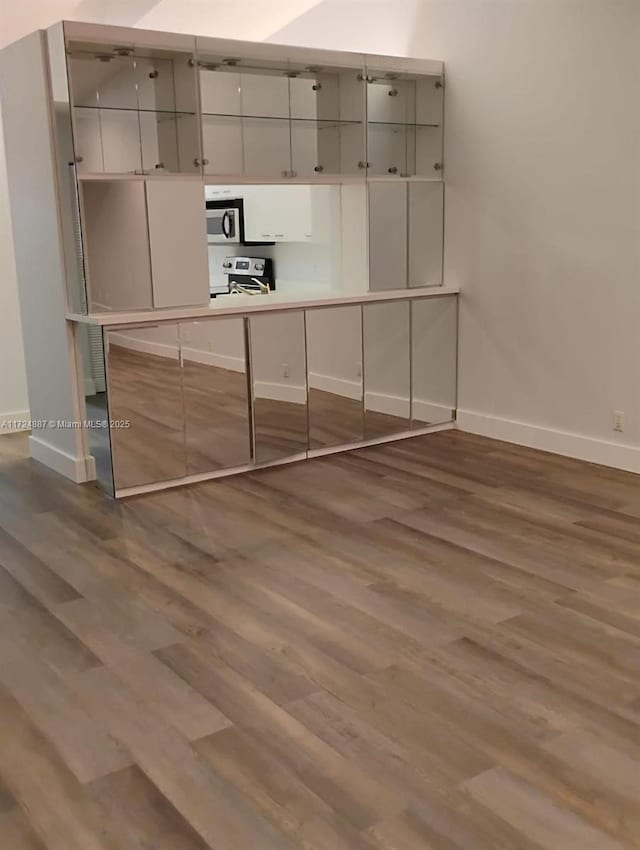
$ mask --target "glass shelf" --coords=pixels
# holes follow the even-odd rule
[[[103,106],[99,105],[80,105],[75,107],[75,109],[84,110],[90,110],[108,112],[113,111],[122,112],[163,115],[175,115],[196,116],[198,112],[194,111],[168,109],[164,109],[129,107]]]
[[[304,122],[312,124],[351,125],[362,125],[363,121],[337,118],[316,118],[289,116],[288,117],[259,114],[245,114],[239,115],[235,113],[209,112],[202,112],[203,117],[224,118],[267,120],[271,121],[296,122]]]
[[[412,128],[426,127],[433,128],[437,128],[441,126],[439,123],[424,123],[405,121],[380,121],[376,120],[368,122],[370,126],[374,125],[395,127]]]
[[[71,92],[75,157],[79,173],[200,173],[201,165],[197,80],[192,53],[159,50],[152,55],[139,55],[134,48],[121,51],[97,44],[94,49],[86,45],[77,49],[71,44],[67,58],[67,70]]]

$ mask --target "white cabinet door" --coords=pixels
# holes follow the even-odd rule
[[[206,306],[209,302],[209,274],[204,192],[202,185],[197,182],[172,180],[168,181],[146,181],[146,189],[154,308],[197,305]]]
[[[408,224],[407,219],[407,183],[374,182],[369,184],[369,205],[370,291],[381,291],[407,287]]]
[[[291,186],[268,186],[243,187],[245,214],[245,237],[247,241],[300,242],[311,241],[313,237],[311,199],[311,187],[299,185]]]

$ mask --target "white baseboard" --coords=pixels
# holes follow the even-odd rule
[[[90,456],[77,458],[57,448],[42,440],[39,436],[32,435],[29,437],[30,453],[32,458],[42,463],[67,478],[77,483],[83,483],[88,481],[95,480],[96,475],[94,458]]]
[[[21,411],[0,413],[0,435],[24,430],[28,430],[28,425],[30,414],[29,410],[23,410]]]
[[[95,395],[97,391],[96,384],[92,377],[84,377],[84,393],[85,397],[89,397]]]
[[[640,474],[640,447],[547,428],[466,410],[459,409],[457,415],[457,426],[459,430],[582,460]]]

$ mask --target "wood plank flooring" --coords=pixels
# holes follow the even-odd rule
[[[606,850],[640,847],[640,477],[451,431],[118,502],[109,501],[92,485],[77,487],[29,459],[24,434],[0,437],[0,849],[9,850]]]

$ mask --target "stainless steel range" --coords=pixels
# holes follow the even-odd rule
[[[239,257],[232,256],[224,259],[222,265],[223,272],[227,275],[228,283],[228,293],[233,294],[249,294],[253,295],[268,294],[276,289],[273,267],[273,261],[269,258]]]

